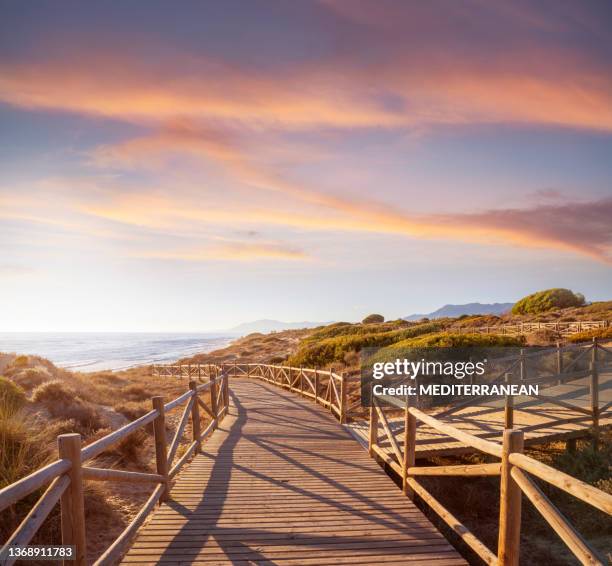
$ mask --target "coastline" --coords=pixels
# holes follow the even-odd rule
[[[157,363],[172,363],[189,356],[205,353],[230,346],[239,336],[222,333],[124,333],[120,332],[92,333],[17,333],[1,332],[0,337],[0,352],[37,356],[48,359],[61,369],[90,373],[101,371],[121,371]]]

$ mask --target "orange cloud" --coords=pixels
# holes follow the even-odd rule
[[[186,57],[161,62],[154,71],[128,56],[83,56],[80,63],[0,63],[0,100],[20,107],[75,112],[153,123],[182,116],[209,121],[237,122],[254,126],[301,128],[411,127],[426,124],[451,124],[513,122],[560,125],[609,131],[612,127],[612,80],[607,72],[566,53],[536,52],[544,62],[550,61],[553,72],[529,66],[535,54],[521,51],[507,54],[502,60],[488,66],[465,61],[439,60],[428,53],[420,60],[403,53],[373,69],[355,69],[354,62],[334,59],[288,71],[257,73],[203,58]],[[390,94],[398,101],[397,107],[386,105],[383,98]]]
[[[184,152],[192,156],[210,158],[220,163],[242,184],[282,194],[302,204],[298,212],[284,211],[280,214],[277,208],[266,209],[250,206],[233,207],[231,212],[207,207],[205,211],[195,204],[177,203],[176,199],[165,199],[143,206],[139,196],[120,197],[124,204],[97,205],[87,208],[89,212],[118,220],[143,222],[146,215],[149,221],[172,223],[179,219],[201,219],[210,222],[256,223],[282,225],[320,230],[343,230],[401,234],[424,239],[457,239],[470,242],[559,249],[592,257],[600,261],[610,262],[610,247],[612,243],[612,230],[609,225],[609,216],[612,212],[612,201],[606,200],[593,203],[578,203],[511,210],[494,210],[471,214],[411,215],[370,199],[338,197],[286,179],[269,168],[251,161],[239,146],[226,134],[207,129],[201,131],[190,122],[182,121],[169,125],[155,135],[100,149],[100,155],[108,166],[111,155],[115,164],[144,165],[168,152]],[[303,211],[303,205],[311,206],[312,212]]]

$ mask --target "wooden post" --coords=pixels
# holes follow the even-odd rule
[[[522,347],[520,350],[520,355],[519,368],[520,372],[519,374],[519,378],[521,382],[525,380],[526,378],[526,370],[525,355],[525,351]]]
[[[213,429],[216,429],[218,426],[218,420],[217,397],[217,382],[216,376],[211,380],[210,385],[211,411],[213,415]]]
[[[514,403],[513,400],[513,396],[506,394],[505,398],[504,414],[505,426],[506,429],[513,429],[513,407]],[[512,385],[512,373],[505,373],[505,382],[508,386]]]
[[[369,432],[369,454],[372,458],[374,456],[374,452],[373,448],[377,443],[378,431],[378,415],[375,406],[375,399],[373,391],[373,384],[371,384],[370,389],[370,409]]]
[[[225,407],[228,411],[229,409],[229,376],[225,376],[223,383],[224,393],[224,404],[225,402],[224,409]]]
[[[340,423],[344,425],[347,421],[347,399],[348,395],[347,389],[346,376],[343,372],[341,375],[340,392]]]
[[[63,545],[74,545],[75,549],[74,559],[63,561],[65,565],[71,564],[82,566],[87,564],[84,502],[82,466],[81,459],[81,436],[77,433],[59,435],[57,438],[59,455],[60,459],[69,459],[72,465],[68,473],[71,482],[61,497],[61,533]]]
[[[299,390],[301,395],[303,395],[303,381],[304,383],[303,374],[303,370],[302,366],[300,366],[299,373]]]
[[[292,370],[291,366],[290,365],[288,368],[288,373],[289,389],[292,390],[293,390]]]
[[[319,381],[319,375],[317,367],[315,366],[314,380],[315,398],[315,403],[318,403],[318,399]]]
[[[593,424],[593,446],[594,450],[598,450],[599,430],[599,391],[597,359],[597,350],[598,346],[597,342],[597,338],[593,338],[592,354],[591,361],[590,398],[590,402]]]
[[[199,405],[198,401],[197,386],[197,381],[189,381],[189,387],[193,394],[193,400],[191,412],[192,424],[192,441],[197,443],[196,452],[199,451],[201,429],[200,424]]]
[[[168,478],[167,444],[165,422],[165,413],[163,397],[157,396],[152,397],[152,408],[160,413],[153,422],[156,460],[156,467],[157,473],[165,478],[166,482],[166,488],[159,501],[167,500],[169,491]]]
[[[409,467],[415,466],[416,460],[416,418],[409,412],[410,404],[410,397],[408,394],[405,400],[404,431],[403,459],[402,472],[403,492],[412,500],[414,500],[414,491],[408,484],[407,480],[408,476],[407,471]]]
[[[560,376],[563,372],[563,354],[560,341],[557,341],[556,346],[556,354],[557,370],[557,374]],[[559,377],[558,383],[560,386],[563,382],[561,377]]]
[[[510,454],[514,452],[523,452],[524,439],[522,431],[514,430],[504,430],[503,437],[503,447],[501,467],[500,494],[500,512],[498,546],[498,566],[518,566],[519,562],[520,546],[521,514],[521,490],[514,480],[511,475],[512,466],[509,461]]]

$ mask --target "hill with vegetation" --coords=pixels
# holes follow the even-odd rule
[[[572,307],[579,307],[585,305],[585,297],[580,293],[575,293],[569,289],[559,288],[554,288],[531,294],[518,301],[512,308],[512,313],[516,315],[533,314],[539,314],[544,313],[558,309],[562,309]]]
[[[556,322],[605,320],[612,323],[612,300],[584,305],[553,309],[540,313],[489,315],[467,315],[430,320],[408,321],[402,319],[380,322],[380,315],[369,315],[361,323],[338,322],[310,329],[292,330],[267,334],[255,333],[242,338],[223,349],[185,359],[184,363],[219,363],[235,361],[258,362],[308,367],[354,369],[359,366],[359,354],[363,348],[379,348],[392,346],[409,347],[462,345],[495,346],[545,345],[561,342],[577,341],[575,337],[565,337],[551,330],[536,331],[529,335],[512,337],[501,335],[502,325],[512,325],[522,322]],[[596,336],[603,338],[612,338],[612,330],[608,328],[584,333],[579,338],[586,340]],[[479,331],[488,326],[489,333],[484,335]]]
[[[514,303],[493,303],[489,304],[477,303],[469,303],[460,305],[448,304],[428,314],[413,314],[402,318],[408,321],[417,321],[423,318],[435,319],[438,318],[457,317],[465,315],[490,315],[488,314],[499,315],[504,314],[512,309]]]

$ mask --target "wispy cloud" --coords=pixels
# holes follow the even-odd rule
[[[399,54],[393,50],[373,68],[358,68],[352,60],[334,58],[293,68],[258,72],[219,61],[183,54],[160,60],[156,70],[128,54],[80,55],[78,61],[0,63],[0,100],[20,107],[72,112],[105,116],[144,123],[155,123],[181,116],[203,120],[248,124],[252,127],[323,128],[403,128],[431,124],[459,125],[473,123],[519,122],[607,130],[612,129],[612,81],[605,68],[595,66],[562,51],[533,54],[522,50],[506,54],[489,63],[458,60],[449,53],[443,60],[438,52],[411,54],[412,46]],[[529,63],[532,59],[549,61],[549,66],[533,68]]]
[[[339,197],[304,184],[289,180],[272,169],[252,161],[244,149],[227,133],[206,129],[201,130],[192,123],[184,121],[169,125],[151,136],[101,148],[95,155],[107,165],[147,167],[169,153],[182,152],[197,158],[205,157],[220,163],[242,183],[261,190],[277,192],[323,212],[323,216],[309,215],[299,211],[294,214],[277,214],[274,209],[264,211],[242,206],[239,215],[235,208],[231,214],[234,222],[259,222],[322,230],[344,230],[401,234],[423,239],[451,239],[490,244],[502,244],[559,249],[588,256],[604,262],[611,262],[612,228],[609,222],[612,212],[612,198],[593,202],[562,202],[558,200],[525,208],[490,210],[471,214],[445,213],[424,215],[410,214],[382,202],[358,197]],[[131,195],[131,205],[89,208],[89,212],[129,222],[131,213],[142,220],[142,211],[161,210],[167,222],[170,214],[180,218],[198,218],[200,213],[196,205],[185,206],[172,201],[158,202],[156,206],[143,206],[138,195]],[[230,215],[222,210],[206,212],[208,221],[228,221]]]
[[[197,249],[193,248],[158,251],[149,251],[139,254],[133,254],[139,257],[152,259],[173,260],[192,262],[202,262],[214,260],[225,261],[258,261],[262,260],[279,261],[301,261],[309,259],[304,252],[295,248],[281,244],[266,243],[227,242]]]

